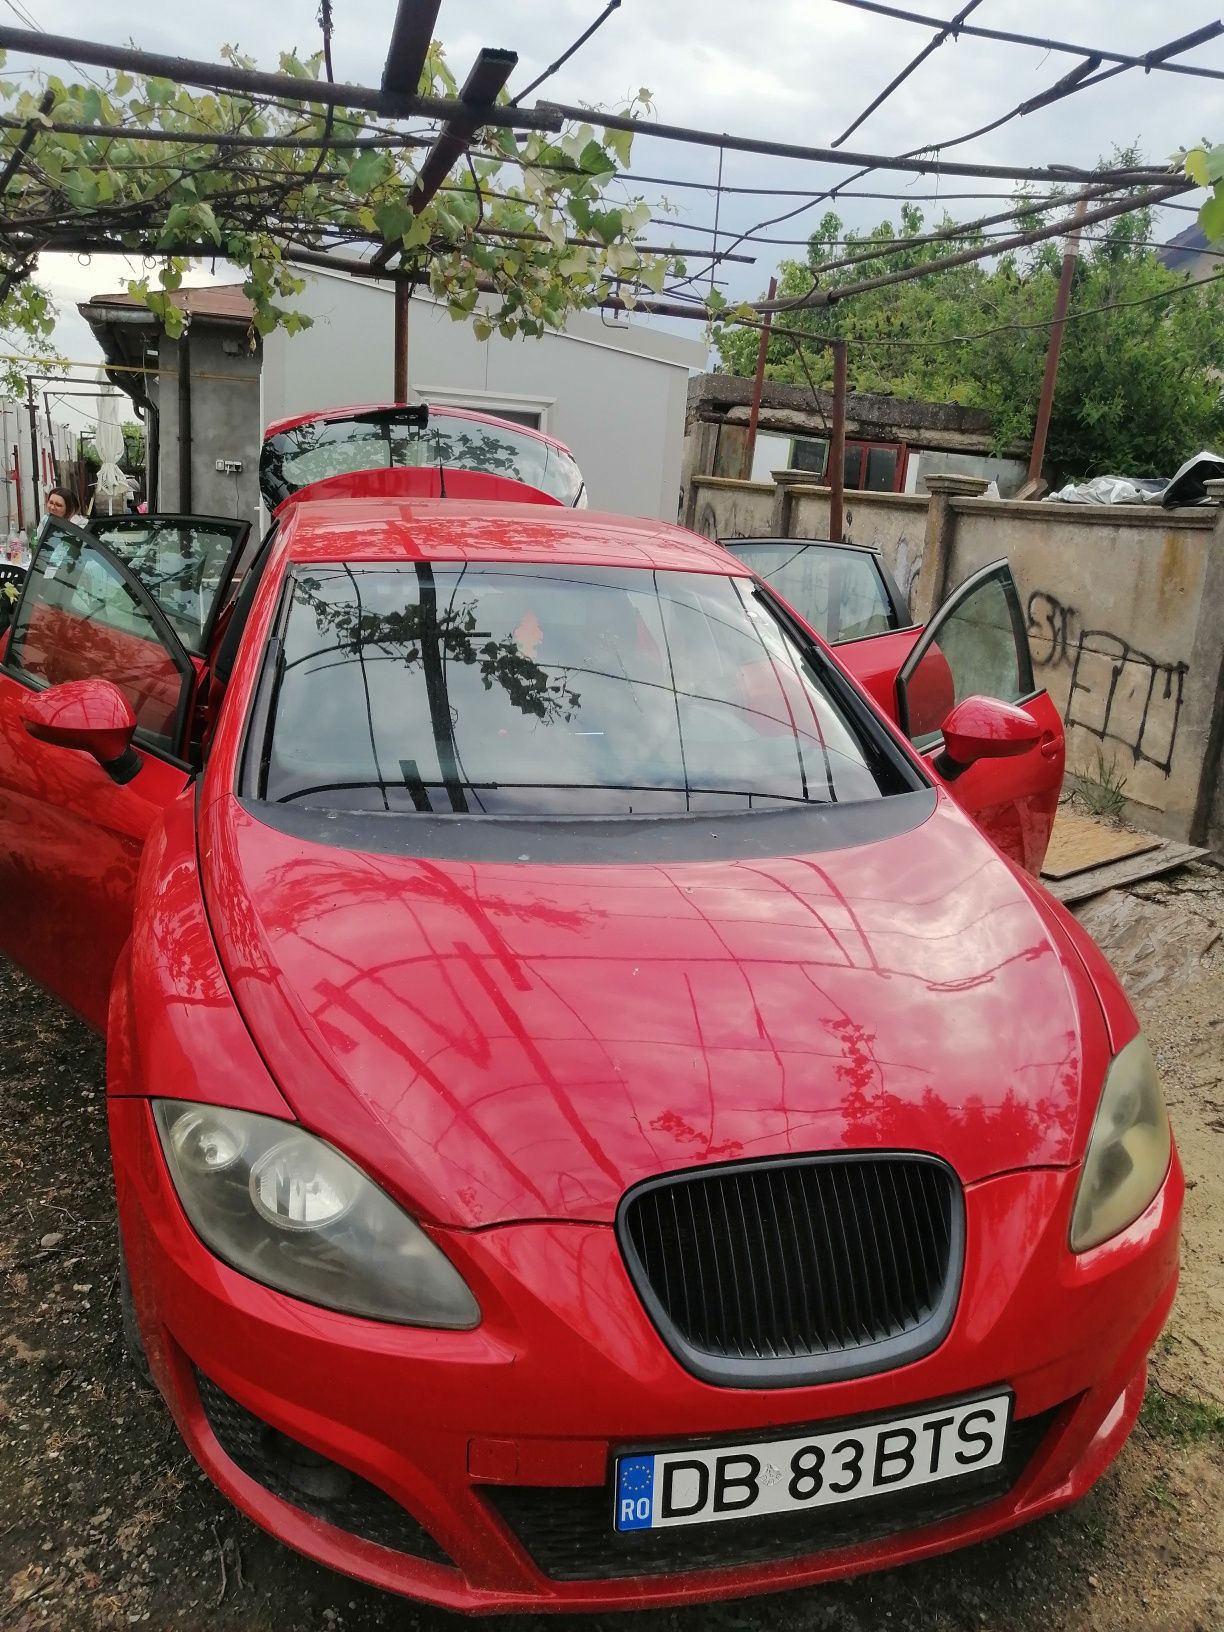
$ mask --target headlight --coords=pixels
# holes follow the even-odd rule
[[[465,1329],[477,1326],[481,1315],[472,1293],[441,1250],[380,1188],[332,1146],[288,1122],[236,1110],[160,1099],[152,1104],[161,1142],[178,1196],[197,1233],[222,1260],[258,1281],[315,1304],[375,1319],[419,1326]]]
[[[1083,1252],[1117,1234],[1142,1214],[1162,1185],[1170,1163],[1171,1140],[1167,1113],[1155,1065],[1147,1041],[1139,1034],[1113,1059],[1106,1077],[1084,1163],[1073,1214],[1070,1237],[1071,1251]]]

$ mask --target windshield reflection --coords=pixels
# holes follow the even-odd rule
[[[264,791],[269,800],[356,810],[558,816],[608,816],[746,810],[879,797],[880,787],[858,737],[829,694],[810,656],[787,634],[746,578],[641,570],[422,562],[411,566],[336,565],[298,576],[284,640]]]

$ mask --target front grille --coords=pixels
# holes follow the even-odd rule
[[[787,1386],[859,1376],[908,1362],[934,1350],[950,1328],[959,1291],[963,1251],[963,1201],[958,1181],[945,1163],[929,1157],[905,1154],[850,1153],[701,1169],[648,1182],[627,1193],[618,1215],[618,1236],[632,1281],[665,1341],[691,1373],[730,1386]]]
[[[411,1515],[382,1490],[355,1474],[284,1435],[241,1406],[198,1370],[195,1379],[206,1418],[223,1451],[241,1470],[274,1495],[304,1511],[359,1538],[425,1561],[453,1567],[453,1561]]]
[[[610,1486],[582,1489],[487,1487],[480,1492],[498,1513],[544,1575],[559,1581],[606,1580],[746,1567],[820,1555],[933,1525],[1006,1496],[1021,1477],[1058,1413],[1058,1409],[1011,1423],[1003,1462],[999,1466],[949,1482],[815,1510],[620,1534],[613,1529],[613,1494]]]

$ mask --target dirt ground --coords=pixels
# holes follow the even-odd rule
[[[250,1525],[194,1470],[159,1399],[138,1382],[120,1338],[101,1049],[89,1035],[7,967],[0,964],[0,1111],[5,1141],[0,1174],[0,1624],[9,1629],[211,1628],[261,1632],[459,1628],[456,1619],[357,1586],[290,1553]],[[1224,1625],[1224,940],[1224,873],[1202,863],[1169,878],[1088,902],[1081,914],[1130,985],[1161,1064],[1188,1181],[1182,1292],[1157,1356],[1142,1423],[1115,1466],[1078,1508],[975,1550],[850,1583],[726,1606],[584,1620],[588,1632],[606,1623],[638,1632],[742,1632],[769,1625],[800,1632],[1211,1632]],[[498,1632],[522,1632],[563,1622],[500,1622]]]

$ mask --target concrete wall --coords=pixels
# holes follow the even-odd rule
[[[1010,562],[1024,611],[1038,680],[1050,691],[1066,722],[1069,769],[1092,776],[1101,763],[1123,776],[1130,817],[1143,827],[1224,850],[1224,785],[1220,747],[1224,734],[1224,507],[1172,511],[1122,506],[1069,506],[989,500],[943,492],[924,498],[860,493],[846,495],[845,538],[877,548],[910,598],[917,619],[924,620],[949,591],[980,567],[1003,557]],[[828,537],[829,494],[790,473],[779,473],[775,487],[697,477],[691,483],[689,524],[707,535]]]
[[[678,509],[688,377],[706,358],[705,344],[638,325],[602,324],[598,313],[573,317],[565,333],[531,338],[476,340],[469,322],[456,323],[429,297],[417,294],[410,303],[409,378],[413,398],[457,403],[495,413],[511,407],[540,410],[543,429],[569,445],[586,478],[591,508],[674,520]],[[261,407],[264,421],[314,408],[391,400],[393,384],[393,296],[390,286],[322,275],[312,276],[294,305],[314,318],[314,327],[294,338],[275,333],[266,343]]]
[[[189,509],[192,513],[239,517],[254,522],[259,508],[258,462],[262,433],[259,398],[260,354],[248,352],[242,326],[214,324],[197,317],[191,322],[189,348],[191,384],[191,503],[185,507],[180,491],[178,370],[180,343],[161,336],[159,354],[160,377],[158,383],[159,414],[158,509],[167,512]],[[217,460],[242,463],[242,471],[236,475],[216,471]]]
[[[1026,615],[1036,672],[1060,708],[1067,728],[1069,764],[1090,771],[1101,761],[1126,775],[1125,793],[1151,826],[1188,837],[1194,825],[1203,750],[1215,711],[1223,705],[1218,691],[1224,639],[1224,513],[1217,509],[1166,512],[1118,507],[1037,506],[953,499],[954,524],[945,582],[950,587],[993,559],[1009,558]],[[1041,525],[1035,527],[1031,511],[1041,511]]]

